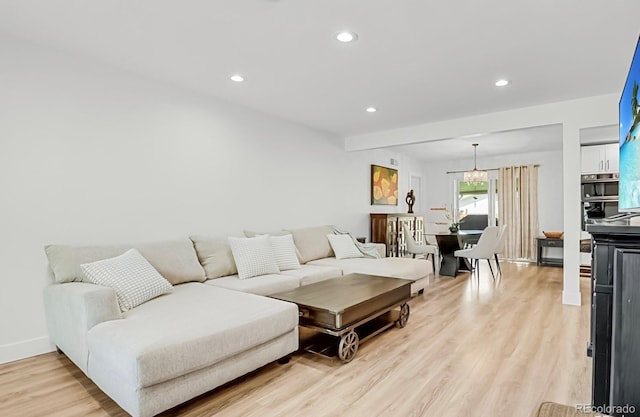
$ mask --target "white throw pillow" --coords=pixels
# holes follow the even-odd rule
[[[287,234],[280,236],[269,236],[270,240],[278,267],[281,271],[286,270],[298,269],[301,268],[296,252],[296,248],[291,234]]]
[[[268,274],[276,274],[280,272],[271,243],[269,236],[265,235],[252,238],[247,238],[229,237],[228,239],[238,271],[238,275],[240,279],[245,279]]]
[[[95,284],[112,288],[115,292],[121,311],[127,311],[149,300],[171,291],[173,286],[135,249],[131,249],[119,256],[90,263],[81,264],[80,266],[88,281]]]
[[[350,235],[344,234],[328,234],[327,237],[332,248],[335,254],[336,259],[357,258],[364,257],[364,254],[359,251],[352,239]]]

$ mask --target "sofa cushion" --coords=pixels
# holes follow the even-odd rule
[[[327,237],[332,248],[335,254],[336,259],[359,258],[366,256],[357,248],[350,235],[346,234],[328,234]]]
[[[239,279],[238,274],[206,281],[205,284],[237,291],[246,292],[261,295],[270,295],[279,292],[287,291],[299,287],[299,279],[289,275],[270,274],[268,275],[263,275],[249,279]]]
[[[57,282],[83,281],[85,277],[81,269],[80,264],[93,262],[118,256],[132,248],[137,249],[148,262],[165,278],[173,285],[186,282],[197,281],[203,282],[206,278],[204,271],[198,260],[191,241],[187,239],[180,240],[136,245],[90,246],[47,245],[45,249],[49,264]]]
[[[335,256],[329,242],[327,235],[333,233],[333,229],[329,226],[322,226],[313,228],[295,229],[289,230],[293,236],[294,241],[300,255],[300,262],[303,264],[313,260]]]
[[[115,378],[135,390],[173,379],[216,363],[259,346],[294,329],[298,323],[297,305],[269,298],[224,289],[197,283],[189,283],[176,286],[171,294],[154,299],[131,310],[124,314],[124,319],[104,322],[93,327],[88,333],[89,357],[88,375],[92,377],[92,363],[100,364],[103,369],[110,367]]]
[[[81,268],[87,280],[95,284],[104,286],[114,289],[121,311],[126,311],[172,290],[172,285],[154,269],[148,261],[135,249],[130,249],[123,254],[113,258],[89,263],[81,264]]]
[[[227,237],[209,237],[198,235],[190,237],[197,254],[197,256],[205,272],[207,279],[211,279],[234,274],[238,272]]]
[[[299,280],[300,285],[306,285],[332,278],[338,277],[342,276],[342,269],[335,267],[304,264],[300,269],[283,271],[280,273],[283,275],[287,275],[295,277]]]
[[[313,265],[330,266],[342,269],[344,275],[352,273],[359,273],[415,280],[425,277],[432,271],[431,262],[423,259],[389,257],[387,258],[355,258],[339,260],[335,258],[326,258],[313,261],[308,264]]]
[[[251,238],[247,238],[229,237],[228,239],[238,271],[238,275],[240,279],[246,279],[261,275],[272,274],[276,274],[280,272],[272,245],[268,235]]]

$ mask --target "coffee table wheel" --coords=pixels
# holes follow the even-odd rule
[[[338,347],[338,355],[341,360],[346,363],[350,362],[355,356],[358,350],[359,344],[359,337],[356,332],[353,330],[343,335],[342,334]]]
[[[398,320],[396,320],[395,325],[398,328],[404,328],[406,325],[408,321],[410,314],[410,309],[409,304],[405,303],[401,305],[400,310],[400,314]]]

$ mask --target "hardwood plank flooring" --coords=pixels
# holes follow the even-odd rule
[[[281,416],[417,416],[472,417],[529,416],[541,401],[553,401],[570,405],[589,403],[591,386],[591,360],[586,355],[589,327],[589,279],[580,279],[583,305],[579,307],[561,305],[562,269],[503,262],[503,277],[494,281],[485,269],[478,280],[463,272],[455,279],[447,277],[434,278],[423,295],[411,301],[411,316],[405,329],[391,329],[363,344],[353,362],[345,364],[306,353],[296,353],[287,365],[272,364],[166,412],[162,416],[237,416],[258,417]],[[127,415],[63,355],[51,353],[0,366],[0,416],[103,416],[118,417]]]

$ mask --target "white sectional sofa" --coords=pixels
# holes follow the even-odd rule
[[[431,267],[429,261],[404,258],[375,258],[336,259],[326,237],[333,229],[328,227],[291,230],[301,265],[297,268],[240,280],[227,238],[194,236],[190,239],[146,245],[97,247],[47,246],[45,250],[56,282],[46,288],[44,296],[48,327],[52,342],[107,394],[131,415],[143,417],[155,415],[271,362],[287,356],[298,349],[298,311],[296,305],[264,296],[353,272],[392,276],[413,280],[412,290],[416,292],[423,288]],[[89,283],[80,265],[118,256],[133,247],[172,285],[171,291],[123,312],[113,288]]]

